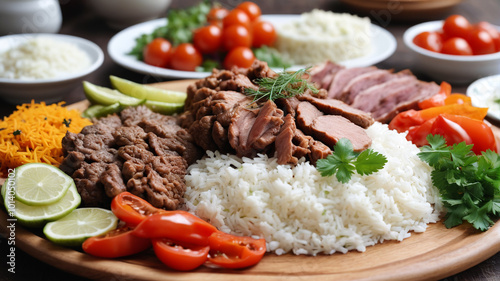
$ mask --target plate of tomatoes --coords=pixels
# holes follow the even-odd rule
[[[269,46],[271,51],[268,55],[272,56],[273,61],[282,59],[278,51],[272,48],[272,44],[276,39],[278,26],[284,23],[298,19],[301,15],[261,15],[260,10],[250,18],[247,24],[238,13],[241,8],[237,8],[226,12],[223,16],[217,15],[219,22],[214,24],[209,19],[206,24],[193,30],[192,39],[187,43],[179,43],[167,41],[163,38],[155,38],[144,47],[141,59],[131,52],[137,44],[138,39],[145,34],[151,34],[160,28],[167,25],[168,18],[161,18],[141,23],[125,29],[113,36],[108,45],[108,53],[114,62],[130,70],[158,77],[182,79],[198,79],[208,76],[213,68],[249,67],[255,58],[268,61],[257,56],[255,49]],[[368,66],[379,62],[390,56],[396,49],[396,41],[393,35],[384,29],[371,24],[373,45],[372,52],[362,57],[346,61],[338,62],[348,67]],[[296,70],[305,66],[293,65],[285,62],[279,66],[268,64],[275,70],[285,69]],[[208,58],[219,63],[202,67],[199,66],[206,63]],[[243,28],[246,24],[252,27]],[[228,24],[227,21],[234,22]],[[247,31],[251,29],[251,34]]]

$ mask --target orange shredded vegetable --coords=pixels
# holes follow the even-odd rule
[[[0,177],[7,177],[7,169],[17,167],[26,163],[39,162],[50,164],[57,166],[60,164],[63,158],[62,146],[61,142],[67,131],[78,133],[86,126],[92,124],[91,121],[80,116],[80,112],[63,107],[64,102],[48,105],[43,102],[39,103],[33,102],[17,106],[17,110],[9,116],[0,121]]]

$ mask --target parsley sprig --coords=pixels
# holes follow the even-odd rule
[[[478,156],[471,151],[472,145],[466,145],[465,141],[448,147],[444,138],[439,135],[429,135],[427,139],[430,145],[422,147],[418,156],[435,169],[431,173],[432,182],[439,190],[443,203],[447,210],[445,226],[450,228],[461,224],[464,220],[472,224],[474,228],[484,231],[494,224],[492,217],[500,215],[500,158],[498,154],[489,150]]]
[[[316,167],[317,169],[323,177],[335,175],[339,182],[345,183],[349,182],[355,170],[359,175],[369,175],[383,168],[387,160],[385,156],[370,149],[366,149],[360,153],[353,151],[352,143],[346,138],[342,138],[335,144],[333,153],[323,159],[319,159],[316,163]]]
[[[273,101],[280,98],[287,98],[303,94],[309,88],[314,94],[318,93],[318,89],[304,78],[304,74],[307,74],[307,69],[300,69],[292,73],[283,71],[274,77],[264,77],[256,79],[255,83],[259,86],[258,90],[247,88],[245,90],[245,94],[253,97],[253,103],[262,99]]]

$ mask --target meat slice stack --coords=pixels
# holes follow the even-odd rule
[[[187,129],[190,134],[194,136],[195,143],[205,150],[217,150],[227,153],[233,153],[241,157],[255,157],[258,153],[276,155],[280,164],[296,164],[303,156],[313,163],[331,153],[333,147],[340,138],[346,137],[353,143],[355,150],[360,151],[370,147],[371,141],[364,130],[374,122],[370,114],[351,107],[340,101],[323,99],[327,94],[324,89],[317,95],[309,91],[299,96],[285,99],[253,101],[251,97],[244,94],[245,88],[258,89],[254,79],[278,75],[263,62],[256,61],[250,69],[216,70],[208,77],[198,81],[188,87],[185,111],[179,118],[181,126]]]
[[[311,71],[311,75],[310,79],[320,87],[328,91],[328,98],[340,100],[353,107],[371,113],[374,119],[380,122],[387,123],[398,113],[410,109],[417,109],[418,102],[435,94],[439,91],[439,86],[433,82],[426,82],[418,80],[409,70],[405,70],[395,73],[391,70],[384,70],[373,67],[366,67],[346,68],[331,62],[326,62],[316,66]]]

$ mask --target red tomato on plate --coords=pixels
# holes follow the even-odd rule
[[[252,38],[248,28],[244,27],[246,26],[235,24],[237,25],[232,25],[228,27],[224,27],[222,34],[222,45],[224,50],[229,51],[237,47],[251,47],[252,43]]]
[[[173,52],[170,60],[169,67],[175,70],[190,71],[195,71],[197,67],[201,65],[203,61],[202,55],[192,44],[188,43],[182,43],[175,48]]]
[[[153,206],[145,200],[139,197],[128,192],[123,192],[114,197],[111,203],[111,210],[121,221],[125,222],[128,226],[132,226],[134,227],[144,220],[148,216],[155,213],[159,212],[164,211]]]
[[[468,20],[463,16],[459,15],[452,15],[445,19],[445,20],[443,24],[443,33],[445,37],[445,40],[454,37],[467,38],[467,37],[469,33],[472,28],[472,26]]]
[[[143,50],[143,58],[145,63],[155,66],[160,67],[165,67],[168,65],[170,58],[170,52],[172,48],[171,43],[167,40],[163,38],[156,38],[146,46]]]
[[[484,30],[488,32],[492,38],[495,44],[495,51],[500,51],[500,32],[491,24],[487,22],[483,21],[476,23],[476,28],[478,28]]]
[[[274,43],[277,37],[276,31],[274,27],[270,22],[264,21],[255,21],[252,25],[252,46],[257,48],[262,46],[264,45],[268,46],[272,46]]]
[[[473,28],[469,34],[468,41],[472,49],[474,55],[479,55],[495,53],[496,49],[495,43],[489,32],[479,28]]]
[[[214,53],[220,49],[222,42],[222,31],[220,27],[215,25],[209,25],[196,29],[193,34],[193,45],[203,54],[210,54]]]
[[[242,10],[238,9],[233,9],[224,17],[223,22],[223,27],[225,28],[234,25],[241,25],[247,28],[250,28],[251,24],[251,22],[250,18],[246,12]]]
[[[151,243],[150,239],[138,237],[132,234],[132,228],[128,227],[124,227],[113,230],[102,236],[97,236],[86,239],[82,245],[83,251],[94,256],[109,258],[117,258],[132,255],[143,251],[151,247]]]
[[[456,55],[473,55],[473,52],[471,47],[467,41],[465,39],[457,37],[454,37],[447,40],[443,43],[442,51],[441,52],[445,54]]]
[[[421,47],[430,51],[439,52],[441,52],[442,47],[443,43],[442,37],[438,32],[434,32],[427,31],[420,33],[414,37],[413,41],[417,46]]]
[[[252,2],[248,1],[245,1],[238,5],[236,8],[241,10],[244,11],[249,17],[251,22],[255,20],[261,16],[261,11],[260,7],[256,4]]]
[[[263,257],[266,251],[265,239],[256,239],[249,237],[243,237],[232,235],[219,231],[214,233],[209,237],[210,255],[208,260],[214,264],[226,268],[245,268],[257,264]]]
[[[169,267],[173,269],[184,271],[192,270],[202,265],[207,260],[209,251],[209,246],[192,245],[192,244],[176,242],[172,240],[164,238],[152,239],[153,248],[155,253],[159,260]]]
[[[251,49],[247,47],[237,47],[229,52],[226,56],[223,62],[223,65],[225,69],[231,69],[232,67],[247,68],[251,66],[255,59],[255,57]]]

